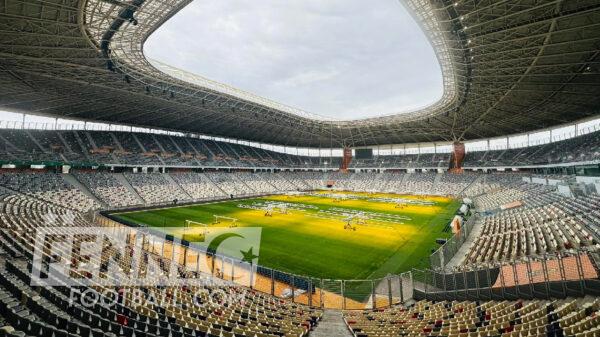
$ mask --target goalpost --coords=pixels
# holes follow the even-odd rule
[[[184,231],[184,235],[185,235],[188,229],[192,227],[197,227],[202,228],[202,234],[205,235],[208,233],[208,229],[209,225],[204,223],[194,221],[190,220],[185,220]]]
[[[213,224],[217,224],[221,223],[222,220],[230,222],[228,224],[228,225],[230,228],[235,227],[237,227],[237,222],[238,220],[239,219],[230,217],[217,215],[213,215],[214,219]]]

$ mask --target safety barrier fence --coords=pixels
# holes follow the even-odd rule
[[[456,233],[450,238],[439,248],[435,252],[430,255],[430,263],[431,269],[437,270],[439,269],[443,269],[455,255],[469,236],[473,229],[475,222],[480,218],[476,215],[473,215],[464,222],[457,233]]]
[[[600,295],[600,283],[596,266],[600,259],[599,253],[579,252],[566,255],[556,254],[505,265],[487,265],[475,270],[445,272],[441,270],[413,270],[397,275],[390,275],[380,278],[365,280],[335,280],[297,275],[261,266],[253,265],[230,257],[213,254],[182,243],[163,241],[158,244],[150,241],[145,248],[153,254],[166,258],[177,256],[181,265],[186,266],[188,270],[193,270],[202,258],[209,261],[211,276],[228,281],[233,285],[238,285],[298,303],[321,308],[352,310],[386,308],[413,299],[460,300],[538,298],[577,296],[588,294]],[[118,222],[100,215],[95,220],[103,226],[126,226]]]
[[[518,299],[545,298],[563,298],[569,296],[600,295],[600,281],[597,267],[600,260],[600,253],[580,251],[567,254],[556,254],[524,259],[520,261],[501,265],[485,265],[473,270],[466,270],[450,272],[444,272],[440,270],[413,270],[414,290],[415,299],[450,300]]]
[[[201,262],[208,261],[209,273],[213,277],[228,281],[233,285],[238,285],[250,288],[298,303],[318,307],[336,309],[357,309],[380,308],[388,307],[406,301],[412,297],[413,289],[411,272],[365,280],[335,280],[297,275],[262,266],[250,264],[231,257],[218,255],[202,249],[184,241],[179,243],[167,240],[153,240],[153,236],[159,237],[164,235],[159,228],[145,228],[146,232],[150,238],[143,248],[147,251],[161,257],[170,259],[174,256],[178,258],[177,262],[188,270],[200,272],[198,268]],[[136,224],[125,224],[100,214],[95,217],[95,222],[105,227],[130,227]]]

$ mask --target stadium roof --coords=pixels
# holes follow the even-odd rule
[[[473,139],[518,133],[570,122],[599,113],[600,103],[600,0],[478,0],[452,1],[404,0],[405,4],[428,35],[442,67],[445,94],[437,103],[419,111],[351,121],[328,120],[225,86],[159,63],[150,63],[143,55],[143,45],[148,36],[192,0],[5,0],[0,5],[0,108],[30,113],[200,133],[282,145],[316,147],[356,146]]]

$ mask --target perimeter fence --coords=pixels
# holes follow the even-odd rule
[[[502,300],[544,298],[563,298],[569,296],[600,295],[600,281],[597,267],[600,262],[600,254],[596,252],[579,251],[568,254],[555,254],[504,265],[482,265],[471,270],[445,270],[438,268],[424,270],[414,269],[401,274],[366,280],[335,280],[302,276],[244,262],[230,257],[213,254],[198,249],[192,245],[163,241],[158,245],[151,242],[146,246],[150,252],[164,258],[178,256],[179,264],[193,271],[202,259],[208,260],[211,267],[211,276],[227,281],[231,284],[247,287],[290,301],[320,308],[352,310],[387,308],[413,299],[448,300],[480,300],[495,299]],[[473,228],[468,223],[461,230],[459,238],[446,244],[441,256],[450,256]],[[103,226],[128,226],[99,214],[95,220]]]

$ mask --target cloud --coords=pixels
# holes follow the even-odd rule
[[[294,88],[308,85],[329,80],[335,77],[339,73],[335,70],[332,69],[323,71],[319,70],[309,70],[305,72],[301,72],[290,77],[278,81],[273,85],[283,87]]]
[[[397,0],[285,0],[258,0],[250,2],[243,0],[196,0],[170,20],[149,38],[145,50],[147,56],[200,75],[310,112],[340,119],[352,119],[393,113],[433,103],[442,96],[442,78],[438,62],[432,49],[419,27]]]

